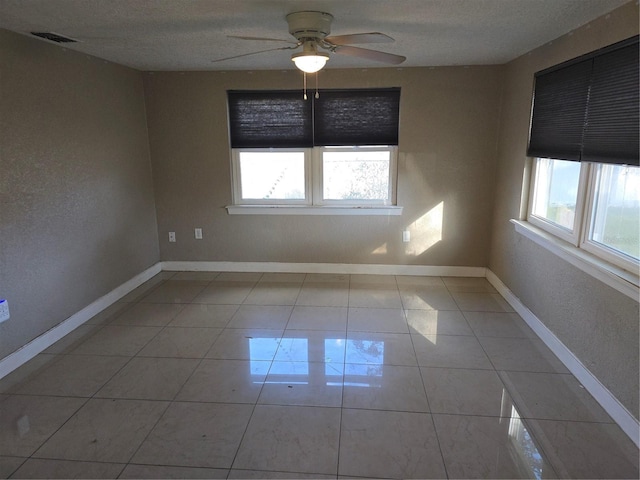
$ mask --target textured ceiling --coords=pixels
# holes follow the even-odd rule
[[[287,45],[279,42],[262,42],[227,38],[228,34],[291,40],[285,18],[288,13],[304,10],[326,11],[334,15],[331,35],[379,31],[396,39],[395,43],[359,46],[407,56],[406,67],[457,65],[502,64],[554,39],[628,2],[626,0],[0,0],[0,27],[24,34],[34,31],[54,32],[80,41],[65,47],[141,70],[191,70],[292,69],[291,51],[281,50],[213,63],[213,60]],[[327,68],[381,67],[386,65],[334,53]]]

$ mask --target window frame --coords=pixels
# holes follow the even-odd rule
[[[234,206],[275,206],[290,207],[348,207],[359,208],[382,207],[396,207],[397,195],[397,156],[398,148],[394,145],[383,146],[375,145],[373,146],[356,146],[293,148],[231,148],[232,201]],[[331,200],[323,198],[323,151],[357,151],[361,149],[380,150],[389,151],[389,183],[388,200]],[[305,160],[305,199],[254,199],[242,197],[240,155],[244,151],[255,152],[303,152]]]
[[[569,232],[560,226],[532,213],[537,184],[537,172],[539,160],[546,160],[546,157],[535,157],[532,163],[531,176],[529,182],[528,206],[526,212],[528,222],[552,235],[569,243],[580,250],[587,252],[610,264],[629,272],[637,276],[640,265],[640,261],[636,262],[632,257],[593,240],[590,237],[591,224],[594,212],[594,204],[596,185],[598,178],[598,169],[608,164],[581,162],[573,232]],[[632,168],[640,168],[635,166],[628,166]],[[552,158],[548,160],[560,160]]]

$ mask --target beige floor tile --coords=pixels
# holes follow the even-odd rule
[[[281,340],[283,332],[283,330],[268,329],[225,329],[220,334],[209,351],[204,358],[226,359],[262,360],[269,361],[273,360]]]
[[[258,401],[259,404],[320,406],[340,407],[342,402],[343,363],[285,362],[273,361]]]
[[[200,304],[213,304],[236,305],[240,305],[250,293],[256,282],[230,281],[220,281],[216,279],[203,290],[193,299],[193,303]]]
[[[567,374],[520,372],[508,372],[504,371],[499,374],[516,403],[521,417],[528,418],[612,423],[613,421],[603,409],[576,379],[573,375]]]
[[[403,411],[410,412],[429,412],[429,407],[419,368],[414,367],[387,365],[345,364],[344,381],[343,408],[350,408]]]
[[[168,280],[154,289],[147,295],[143,297],[140,301],[144,303],[177,304],[182,304],[191,302],[201,292],[202,292],[209,282],[204,281],[182,281]]]
[[[194,467],[178,467],[151,465],[144,465],[128,464],[119,477],[121,479],[210,479],[226,479],[229,471],[225,469],[200,468]]]
[[[365,274],[352,274],[350,277],[350,286],[353,287],[372,285],[377,285],[390,286],[394,288],[397,286],[396,279],[395,275],[387,275]]]
[[[261,471],[255,470],[244,470],[232,469],[228,477],[230,479],[295,479],[336,479],[335,475],[331,475],[312,473],[288,472]]]
[[[119,326],[114,326],[108,325],[99,330],[97,333],[87,339],[71,352],[72,354],[87,355],[110,355],[133,356],[137,353],[154,337],[160,332],[161,328],[157,327]]]
[[[349,291],[349,307],[361,307],[387,309],[401,309],[403,307],[399,292],[395,284],[391,286],[374,284],[366,284],[354,286],[352,285]]]
[[[166,326],[185,306],[181,304],[166,304],[138,303],[125,311],[113,319],[108,325],[124,325],[147,326]]]
[[[474,293],[472,292],[489,293],[498,293],[486,278],[478,277],[443,277],[442,280],[450,292],[467,292]]]
[[[259,284],[268,283],[284,283],[297,284],[301,285],[304,281],[307,275],[304,273],[287,273],[276,272],[272,273],[265,273],[260,277]]]
[[[127,363],[128,359],[124,357],[73,355],[66,355],[59,358],[47,368],[20,385],[15,389],[16,393],[36,395],[47,395],[89,397],[93,395]]]
[[[627,479],[640,478],[638,449],[617,425],[611,424],[542,420],[528,420],[530,429],[538,440],[560,478],[598,478],[605,479],[622,478]]]
[[[433,276],[426,276],[404,275],[397,275],[396,278],[396,282],[399,288],[414,286],[431,287],[435,286],[440,287],[444,287],[445,285],[441,277]]]
[[[346,332],[347,318],[348,309],[345,307],[324,307],[302,306],[295,306],[293,310],[287,325],[287,329],[300,330],[329,330]]]
[[[501,337],[530,338],[535,335],[518,314],[514,313],[498,312],[463,312],[464,316],[474,332],[478,336]]]
[[[446,474],[430,414],[418,413],[343,409],[342,421],[339,474],[383,478],[445,478]]]
[[[0,454],[6,456],[30,456],[84,404],[87,399],[59,397],[11,395],[0,404]]]
[[[35,458],[42,458],[119,463],[127,463],[168,406],[168,402],[135,400],[91,399],[52,436],[48,440],[34,455]]]
[[[4,479],[9,478],[11,474],[17,470],[27,459],[27,458],[20,457],[0,456],[0,478]]]
[[[97,325],[85,323],[86,324],[81,325],[51,346],[43,351],[43,353],[60,354],[68,353],[74,349],[81,343],[95,333],[103,325]]]
[[[205,360],[199,366],[180,391],[176,398],[177,401],[215,402],[238,403],[256,403],[269,369],[270,361],[244,360]]]
[[[557,373],[568,373],[568,370],[563,365],[540,340],[517,338],[479,337],[478,339],[497,370],[540,372]]]
[[[122,298],[121,300],[111,305],[89,319],[85,324],[88,325],[103,325],[108,323],[121,314],[130,308],[135,304],[133,303],[125,302]]]
[[[209,351],[215,340],[223,330],[219,328],[175,327],[168,327],[159,332],[138,354],[138,356],[161,357],[188,358],[203,358],[205,354]]]
[[[222,272],[215,278],[214,282],[231,282],[250,283],[254,284],[262,278],[264,274],[261,272]]]
[[[242,304],[251,305],[295,305],[302,283],[266,282],[259,282],[245,299]]]
[[[307,274],[304,282],[305,284],[322,283],[328,283],[339,284],[348,286],[350,282],[350,275],[344,274],[335,274],[315,273]]]
[[[62,460],[55,460],[37,459],[33,458],[26,461],[13,476],[13,478],[48,479],[116,479],[125,467],[125,464],[109,463],[85,462]]]
[[[493,367],[482,347],[476,338],[471,336],[441,335],[414,335],[412,337],[417,359],[420,366],[454,368],[487,369],[492,370]]]
[[[338,461],[338,443],[340,427],[340,408],[257,405],[247,429],[233,465],[233,469],[260,470],[307,473],[336,474]]]
[[[58,361],[60,357],[57,355],[45,353],[37,355],[19,367],[0,379],[0,393],[9,393],[19,387],[21,383],[28,381],[35,376]]]
[[[410,333],[424,335],[473,335],[473,332],[462,313],[458,311],[440,310],[406,310],[405,313]]]
[[[279,329],[284,330],[287,324],[293,308],[292,306],[272,306],[242,305],[237,311],[227,325],[227,328],[234,328],[245,329],[249,328],[270,329]]]
[[[505,312],[513,312],[513,310],[507,302],[497,293],[471,292],[452,292],[453,297],[460,310],[465,311]]]
[[[458,310],[458,307],[450,293],[445,287],[433,286],[422,286],[408,285],[399,287],[399,292],[402,302],[403,308],[407,309],[428,310]]]
[[[346,307],[349,305],[349,292],[348,283],[314,282],[304,282],[296,301],[296,305],[311,306],[323,306]]]
[[[407,322],[405,315],[404,310],[400,309],[371,308],[349,307],[348,316],[347,331],[354,331],[392,333],[409,333]]]
[[[240,305],[204,304],[188,304],[181,311],[171,322],[168,326],[185,327],[218,328],[224,328],[228,323],[238,309]]]
[[[420,367],[432,414],[441,413],[467,415],[499,416],[503,414],[503,407],[505,403],[511,405],[509,395],[496,372],[489,370],[438,368]]]
[[[395,365],[416,366],[417,362],[410,335],[406,334],[382,333],[348,332],[346,343],[345,362],[348,363],[369,364],[376,365]]]
[[[142,358],[138,357],[133,359],[97,393],[95,397],[158,400],[172,400],[193,372],[198,365],[199,361],[195,359],[169,358]]]
[[[281,340],[276,354],[274,360],[278,361],[299,362],[343,362],[345,350],[345,337],[344,332],[338,331],[321,331],[287,330]]]
[[[198,281],[209,282],[213,280],[219,276],[220,272],[193,271],[194,272],[179,272],[170,278],[173,281]]]
[[[485,417],[461,415],[434,415],[434,420],[448,474],[450,478],[556,478],[556,474],[544,455],[539,445],[533,441],[529,428],[517,417]]]
[[[169,407],[153,430],[148,436],[133,458],[131,463],[173,466],[217,468],[228,469],[231,465],[250,418],[253,405],[242,405],[207,403],[185,403],[175,402]]]

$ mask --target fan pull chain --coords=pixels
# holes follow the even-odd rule
[[[306,100],[307,100],[307,76],[306,72],[303,72],[303,99]]]
[[[316,87],[315,98],[317,99],[319,98],[318,85],[318,78],[319,72],[316,72],[315,77],[316,83]]]

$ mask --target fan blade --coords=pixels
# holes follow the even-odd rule
[[[276,38],[260,37],[245,36],[227,35],[227,38],[232,38],[244,40],[259,41],[271,41],[284,42],[297,45],[297,42],[281,39]]]
[[[210,62],[215,63],[233,59],[249,56],[268,52],[273,51],[293,49],[297,49],[297,45],[289,47],[280,47],[274,48],[243,54],[213,60]]]
[[[391,37],[382,33],[376,32],[372,32],[368,33],[352,34],[326,37],[324,40],[335,45],[345,45],[371,43],[393,43],[395,40]]]
[[[406,60],[406,57],[389,53],[345,45],[346,46],[337,46],[334,53],[344,54],[369,60],[396,65],[400,64]]]

